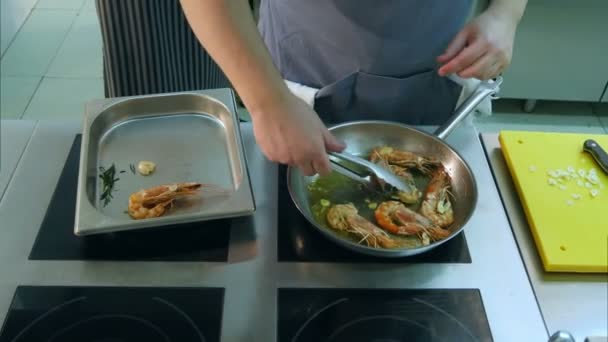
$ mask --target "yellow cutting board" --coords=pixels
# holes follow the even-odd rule
[[[499,138],[501,148],[516,188],[539,253],[546,271],[555,272],[565,272],[608,273],[608,177],[590,155],[582,150],[585,139],[593,139],[608,151],[608,135],[512,131],[500,131]],[[596,170],[596,185],[580,176],[579,170],[584,170],[587,176],[592,168]],[[568,174],[568,166],[579,176],[555,177],[558,169]],[[590,192],[596,189],[594,198]]]

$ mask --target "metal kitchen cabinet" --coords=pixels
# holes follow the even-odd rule
[[[512,63],[504,75],[504,81],[500,94],[502,98],[584,101],[597,101],[601,98],[608,76],[608,21],[606,17],[608,10],[608,2],[604,0],[586,0],[582,1],[560,0],[530,0],[517,32]]]

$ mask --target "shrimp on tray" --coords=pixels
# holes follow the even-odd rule
[[[187,196],[197,194],[201,188],[207,188],[219,193],[224,192],[214,186],[193,182],[181,183],[165,184],[138,191],[133,193],[129,196],[128,209],[128,214],[134,219],[142,219],[153,218],[163,216],[172,205],[175,200]]]

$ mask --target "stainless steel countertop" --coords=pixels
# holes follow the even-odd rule
[[[31,121],[11,120],[0,120],[0,144],[1,148],[0,152],[0,200],[1,200],[8,185],[15,169],[30,138],[35,126],[35,122]]]
[[[525,215],[501,151],[497,134],[482,134],[483,145],[491,165],[506,210],[540,308],[550,334],[558,330],[567,330],[579,341],[584,341],[586,337],[602,336],[604,341],[608,341],[608,276],[604,274],[587,274],[553,273],[545,272],[529,229]]]
[[[29,261],[28,256],[74,137],[81,129],[78,122],[41,122],[35,131],[0,205],[0,271],[0,321],[5,317],[17,285],[202,286],[218,286],[226,288],[222,332],[222,342],[276,341],[277,287],[416,288],[476,288],[480,289],[494,341],[547,341],[548,335],[480,143],[476,130],[467,124],[457,128],[448,139],[469,163],[477,179],[479,190],[478,208],[465,229],[472,260],[472,264],[420,264],[410,265],[388,264],[312,263],[277,263],[277,167],[266,160],[256,145],[250,124],[242,124],[242,132],[258,211],[252,218],[240,219],[232,228],[228,263],[194,262],[101,262],[79,261]],[[44,173],[40,172],[40,165],[44,165]]]

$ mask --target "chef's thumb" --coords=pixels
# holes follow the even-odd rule
[[[330,133],[329,130],[325,130],[323,135],[326,149],[329,152],[341,152],[346,148],[346,144],[343,142],[339,140]]]

